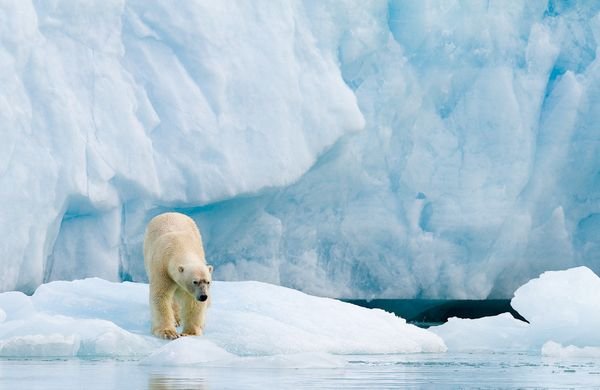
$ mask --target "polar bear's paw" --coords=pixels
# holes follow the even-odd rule
[[[184,329],[180,336],[184,337],[187,336],[200,336],[204,333],[203,332],[201,328],[197,328],[195,329]]]
[[[179,335],[175,329],[159,329],[154,331],[154,335],[161,338],[171,340],[176,339],[180,336]]]

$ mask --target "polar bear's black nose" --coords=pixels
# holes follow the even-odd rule
[[[207,295],[201,295],[198,297],[199,301],[205,302],[203,301],[205,301],[209,298],[208,297]]]

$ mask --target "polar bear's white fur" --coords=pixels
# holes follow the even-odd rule
[[[210,302],[209,290],[212,277],[212,266],[206,264],[200,232],[192,219],[180,213],[164,213],[153,218],[147,226],[144,242],[144,262],[149,281],[149,295],[152,325],[152,333],[161,338],[172,339],[188,335],[201,335],[204,327],[206,310]],[[184,326],[180,335],[176,328],[180,323]]]

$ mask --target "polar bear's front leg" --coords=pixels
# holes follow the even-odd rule
[[[189,296],[182,302],[183,326],[184,326],[182,331],[181,336],[191,336],[195,335],[197,336],[202,335],[205,322],[205,317],[207,302],[202,302],[198,301],[191,296]]]
[[[180,310],[177,297],[177,292],[175,292],[175,297],[172,301],[172,307],[174,314],[175,323],[175,327],[179,327],[181,325]]]
[[[152,321],[152,332],[155,336],[166,339],[177,339],[179,336],[175,328],[175,317],[172,305],[174,292],[174,288],[166,289],[154,286],[151,282],[150,287],[150,302]]]

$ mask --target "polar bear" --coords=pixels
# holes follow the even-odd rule
[[[159,215],[151,220],[147,227],[144,240],[144,262],[149,281],[149,300],[152,324],[152,333],[156,336],[167,339],[174,339],[180,336],[201,335],[204,327],[206,310],[210,302],[209,290],[212,277],[212,266],[206,264],[204,251],[199,230],[192,219],[182,214],[172,212]],[[182,334],[178,334],[176,327],[183,324]]]

